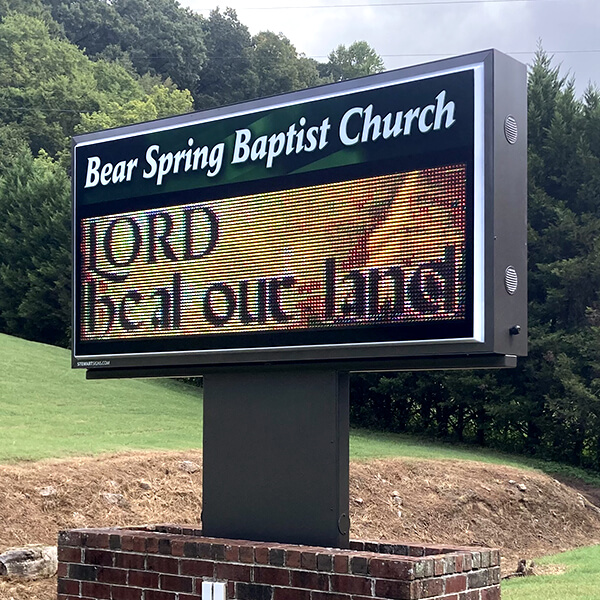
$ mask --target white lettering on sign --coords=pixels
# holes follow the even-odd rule
[[[446,91],[442,90],[435,98],[437,104],[432,104],[394,113],[389,113],[384,116],[375,113],[372,103],[366,107],[354,107],[345,112],[340,122],[339,133],[340,140],[344,145],[349,146],[376,140],[380,138],[387,139],[397,137],[401,134],[408,136],[417,130],[421,133],[427,133],[432,130],[449,129],[455,122],[455,103],[451,101],[446,102]]]
[[[301,128],[297,128],[295,122],[290,125],[287,131],[274,133],[270,136],[264,135],[258,137],[253,140],[251,130],[244,128],[236,131],[235,142],[231,164],[244,163],[249,159],[253,162],[265,160],[265,168],[271,168],[275,159],[283,153],[287,156],[294,153],[311,152],[317,149],[322,150],[328,144],[327,135],[331,127],[329,117],[325,118],[320,124],[306,128],[306,117],[301,117],[298,122]]]
[[[339,141],[346,147],[372,142],[448,129],[456,122],[455,114],[456,106],[454,101],[446,99],[447,91],[442,89],[430,104],[405,109],[383,115],[377,113],[374,104],[349,108],[336,124]],[[228,136],[227,143],[233,138],[233,147],[229,149],[230,164],[261,163],[265,169],[271,169],[280,157],[320,151],[326,148],[330,142],[329,135],[332,128],[331,116],[324,117],[320,123],[309,125],[306,117],[302,116],[285,129],[256,136],[250,127],[237,129],[234,135]],[[215,177],[222,171],[226,154],[226,142],[222,141],[213,145],[197,145],[191,136],[187,141],[187,147],[177,150],[163,150],[159,144],[153,144],[147,147],[144,156],[145,163],[142,173],[142,179],[153,180],[156,186],[162,186],[168,177],[191,172],[203,171],[207,177]],[[134,158],[114,163],[102,160],[99,156],[87,157],[85,188],[114,185],[132,181],[140,159]]]
[[[161,186],[166,175],[199,170],[206,171],[207,177],[213,177],[219,173],[222,168],[225,144],[221,142],[210,148],[206,146],[193,148],[194,138],[188,138],[188,148],[173,152],[160,153],[160,146],[155,144],[148,147],[145,157],[146,162],[149,168],[143,171],[143,177],[147,179],[156,178],[156,185]]]
[[[124,181],[131,181],[132,177],[133,171],[138,165],[138,158],[127,161],[120,161],[114,165],[108,161],[102,165],[101,159],[96,156],[88,158],[87,170],[85,188],[95,187],[99,183],[104,186],[111,184],[121,183]]]

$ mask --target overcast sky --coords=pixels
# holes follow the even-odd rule
[[[181,4],[207,16],[212,8],[230,6],[236,10],[240,21],[247,26],[252,34],[265,30],[282,33],[295,45],[297,51],[320,61],[326,61],[327,54],[339,44],[348,45],[357,40],[365,40],[383,57],[386,70],[495,47],[527,64],[531,61],[538,42],[555,58],[555,64],[562,64],[561,73],[574,75],[579,94],[591,80],[600,86],[600,0],[226,0],[219,4],[212,0],[180,0]]]

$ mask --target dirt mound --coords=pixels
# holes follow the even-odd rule
[[[198,524],[201,512],[202,480],[200,452],[173,453],[148,452],[6,465],[0,465],[0,537],[0,551],[6,547],[31,543],[56,544],[58,529],[96,526],[116,526],[160,522],[177,522]]]
[[[576,490],[542,473],[495,465],[463,461],[387,460],[352,465],[350,482],[352,527],[354,536],[410,540],[435,543],[500,547],[504,559],[511,567],[520,558],[530,558],[595,543],[600,539],[600,510]]]
[[[397,460],[352,463],[350,477],[351,536],[357,538],[501,547],[505,570],[510,570],[520,558],[529,558],[600,542],[600,511],[575,489],[541,473],[488,464],[460,461]],[[0,553],[8,547],[32,543],[55,544],[58,529],[93,526],[111,526],[166,522],[199,524],[201,511],[202,457],[200,452],[148,452],[0,466]],[[0,580],[0,600],[49,600],[55,597],[55,580],[24,585]]]

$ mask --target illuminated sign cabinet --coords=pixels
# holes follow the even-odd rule
[[[74,315],[73,366],[95,371],[164,369],[165,373],[215,367],[269,364],[331,364],[348,370],[401,367],[407,359],[433,360],[442,357],[484,357],[509,364],[512,357],[526,353],[526,67],[492,50],[223,108],[75,137],[73,151],[74,237]]]

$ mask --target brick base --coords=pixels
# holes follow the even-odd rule
[[[118,529],[85,529],[60,532],[58,543],[58,600],[201,600],[203,580],[227,582],[227,600],[409,600],[418,599],[445,600],[500,600],[499,551],[484,548],[458,547],[362,541],[352,541],[348,550],[201,537],[201,531],[172,525],[162,525],[144,528]]]

